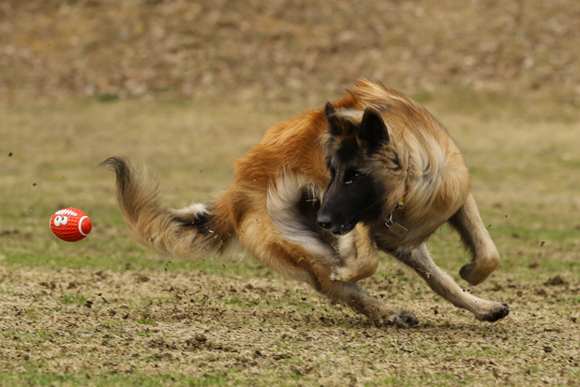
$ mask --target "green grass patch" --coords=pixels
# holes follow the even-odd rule
[[[8,386],[20,387],[31,386],[90,386],[101,387],[132,386],[155,387],[162,385],[167,386],[223,386],[227,384],[227,379],[221,375],[210,375],[200,378],[185,376],[181,376],[163,375],[157,376],[122,374],[114,374],[92,375],[85,374],[59,375],[30,371],[24,374],[16,373],[0,374],[0,384]]]

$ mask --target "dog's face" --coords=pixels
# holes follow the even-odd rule
[[[384,146],[389,142],[389,136],[387,128],[379,112],[371,108],[367,108],[363,114],[361,122],[357,123],[360,119],[351,119],[347,116],[336,114],[332,104],[327,104],[325,112],[329,125],[329,135],[325,145],[327,152],[327,167],[331,175],[331,181],[323,199],[322,206],[318,212],[317,221],[320,226],[336,235],[343,235],[351,231],[358,222],[373,223],[379,221],[383,216],[383,212],[385,193],[384,175],[374,173],[376,163],[372,162],[379,151],[384,151]],[[391,160],[396,163],[397,159]]]

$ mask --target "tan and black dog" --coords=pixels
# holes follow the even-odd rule
[[[209,205],[195,204],[177,211],[159,203],[157,184],[122,158],[110,158],[103,163],[115,169],[117,180],[117,196],[119,207],[136,240],[163,253],[197,261],[210,253],[228,254],[242,246],[264,265],[284,275],[306,282],[319,292],[360,312],[378,325],[389,323],[401,326],[415,325],[418,321],[412,312],[391,308],[368,294],[356,282],[373,274],[378,266],[378,249],[384,251],[413,268],[435,292],[456,306],[470,310],[478,320],[495,321],[509,314],[508,305],[479,298],[465,291],[432,261],[425,243],[438,227],[447,222],[458,232],[473,260],[460,270],[460,276],[474,286],[481,283],[498,267],[500,256],[481,219],[475,202],[470,192],[468,171],[461,152],[444,127],[422,107],[411,99],[380,84],[359,80],[342,99],[278,124],[268,130],[259,144],[236,161],[234,182],[222,195]]]

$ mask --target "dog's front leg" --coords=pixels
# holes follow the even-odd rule
[[[329,245],[300,244],[289,242],[280,236],[273,225],[269,215],[256,211],[248,214],[239,229],[239,237],[242,244],[259,262],[283,275],[291,277],[307,283],[312,286],[315,290],[337,302],[347,305],[356,311],[363,314],[378,326],[388,324],[404,327],[414,326],[419,322],[412,312],[389,307],[368,293],[360,285],[332,279],[332,274],[339,261],[333,248]],[[313,235],[311,241],[317,236]]]
[[[476,297],[463,289],[447,274],[436,265],[433,261],[426,246],[423,245],[417,248],[398,248],[388,251],[399,260],[411,267],[424,279],[435,292],[456,306],[471,311],[478,320],[493,322],[509,315],[509,306],[504,303],[495,302],[486,300]]]
[[[340,238],[338,250],[344,264],[334,267],[331,279],[337,281],[343,281],[351,283],[355,283],[360,280],[371,276],[375,273],[378,266],[379,260],[376,244],[368,226],[360,223],[350,233]]]
[[[498,267],[500,260],[500,255],[483,222],[480,215],[475,201],[471,193],[470,193],[464,205],[449,219],[449,224],[459,232],[464,246],[468,249],[472,256],[472,262],[463,266],[460,271],[461,277],[472,285],[476,285],[482,282]]]
[[[342,281],[331,280],[329,277],[317,277],[318,282],[313,286],[319,292],[327,296],[333,300],[347,305],[353,309],[369,318],[376,326],[389,325],[394,325],[400,327],[410,327],[419,323],[413,312],[392,308],[384,304],[372,296],[358,284],[353,284]]]

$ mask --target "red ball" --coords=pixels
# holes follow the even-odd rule
[[[51,217],[50,224],[52,232],[59,238],[64,241],[73,242],[78,241],[86,237],[90,232],[92,228],[92,223],[88,216],[81,210],[70,207],[58,211]]]

